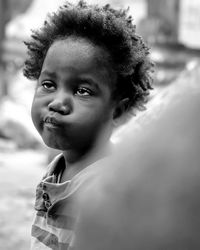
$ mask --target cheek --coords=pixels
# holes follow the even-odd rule
[[[95,103],[94,105],[87,107],[79,107],[79,109],[77,113],[76,112],[79,121],[83,124],[87,125],[88,126],[100,126],[100,124],[104,124],[105,123],[109,120],[111,119],[111,113],[112,113],[108,105],[102,105],[98,103],[97,104]]]
[[[78,120],[82,122],[78,123],[80,126],[79,128],[80,132],[78,131],[77,130],[77,134],[78,132],[82,134],[81,136],[90,136],[92,137],[99,134],[99,133],[103,133],[101,132],[110,128],[112,123],[112,113],[108,106],[93,106],[88,112],[84,112],[80,115]],[[83,132],[84,130],[84,134]]]

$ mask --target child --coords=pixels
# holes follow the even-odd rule
[[[38,80],[32,107],[32,119],[35,126],[47,146],[62,151],[51,163],[46,174],[37,187],[35,208],[37,212],[32,229],[32,249],[68,249],[72,247],[75,238],[74,227],[78,217],[78,207],[74,205],[73,200],[76,193],[97,174],[97,166],[101,165],[109,150],[109,140],[114,128],[121,123],[122,117],[132,112],[133,108],[138,108],[144,105],[151,88],[151,79],[150,75],[153,65],[148,57],[149,50],[140,37],[135,32],[135,27],[132,23],[132,19],[125,10],[115,10],[108,5],[101,7],[89,5],[82,1],[75,5],[67,3],[55,13],[49,16],[41,29],[33,32],[31,40],[25,43],[28,49],[28,57],[25,62],[24,74],[28,79]]]

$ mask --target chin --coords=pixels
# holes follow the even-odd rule
[[[43,138],[43,140],[47,147],[58,150],[62,151],[69,150],[71,148],[70,145],[65,142],[66,143],[62,143],[56,140],[53,140],[53,138]]]

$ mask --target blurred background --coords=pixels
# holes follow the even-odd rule
[[[5,250],[29,250],[30,239],[29,239],[33,210],[35,186],[43,174],[48,163],[57,152],[47,149],[44,145],[32,124],[30,116],[30,110],[34,89],[34,83],[27,80],[22,73],[22,68],[26,53],[26,49],[23,43],[30,35],[30,30],[40,26],[48,12],[54,11],[65,0],[0,0],[0,179],[0,249]],[[108,2],[117,7],[130,7],[130,12],[137,27],[137,31],[152,49],[152,58],[156,64],[156,71],[154,75],[154,88],[148,107],[150,111],[147,116],[145,111],[135,117],[135,124],[139,126],[147,117],[156,115],[156,111],[160,110],[170,100],[171,88],[181,87],[183,82],[187,84],[198,84],[200,73],[200,2],[196,0],[112,0],[108,1],[100,0],[100,5]],[[123,128],[112,137],[114,142],[119,141],[123,132]],[[90,3],[96,2],[89,0]]]

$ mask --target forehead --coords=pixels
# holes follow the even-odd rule
[[[104,73],[111,71],[111,66],[108,61],[109,56],[107,52],[102,48],[93,44],[85,39],[79,38],[75,38],[71,37],[69,38],[55,41],[51,46],[48,51],[44,63],[43,68],[45,67],[56,68],[61,70],[65,70],[68,68],[78,71],[79,73],[83,71],[84,72],[89,70],[92,71],[104,71]]]

